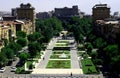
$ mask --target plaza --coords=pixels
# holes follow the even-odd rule
[[[69,40],[63,41],[63,39],[59,37],[57,38],[53,38],[50,42],[43,56],[41,57],[45,59],[41,59],[39,63],[37,65],[36,63],[36,68],[34,69],[33,70],[32,74],[44,74],[48,75],[55,74],[53,75],[60,74],[65,74],[67,75],[71,73],[74,74],[83,74],[82,70],[79,65],[79,61],[77,60],[79,60],[77,56],[77,50],[75,46],[75,44],[69,44],[74,42],[74,38]],[[60,46],[60,43],[61,43],[63,44],[61,45],[66,44],[66,48],[68,45],[70,48],[69,52],[68,50],[54,50],[52,49],[56,46]],[[67,57],[61,58],[59,57],[63,55],[62,54]],[[58,44],[59,44],[59,45],[55,45]],[[65,47],[64,45],[63,47]],[[52,57],[53,56],[55,57]]]

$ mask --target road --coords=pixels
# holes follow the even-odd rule
[[[14,76],[15,74],[15,72],[11,72],[11,67],[17,66],[15,65],[19,62],[19,58],[16,57],[16,61],[13,62],[11,66],[7,66],[5,67],[6,69],[4,73],[0,73],[0,76]]]

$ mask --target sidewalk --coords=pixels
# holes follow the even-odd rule
[[[66,74],[67,75],[71,73],[74,74],[83,74],[82,69],[34,69],[32,73],[33,74]]]
[[[50,57],[50,56],[52,52],[52,48],[53,50],[54,45],[57,41],[57,38],[55,38],[51,40],[45,52],[45,53],[42,57],[38,64],[36,65],[36,69],[42,68],[40,69],[45,69]],[[43,58],[44,58],[44,59],[43,60]]]

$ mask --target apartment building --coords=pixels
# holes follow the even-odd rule
[[[107,4],[95,4],[97,5],[93,6],[92,11],[92,15],[94,20],[103,20],[107,18],[110,18],[110,6],[109,8]]]

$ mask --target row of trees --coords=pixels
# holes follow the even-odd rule
[[[2,49],[0,53],[0,67],[3,66],[7,65],[9,61],[12,61],[14,57],[14,55],[17,55],[19,50],[21,50],[22,46],[17,43],[13,42],[10,42],[8,45],[3,48]]]
[[[109,76],[116,78],[118,77],[118,73],[120,73],[120,68],[119,70],[120,62],[120,54],[118,46],[118,44],[112,44],[106,41],[101,37],[96,36],[93,34],[94,35],[89,35],[87,39],[87,41],[88,41],[91,43],[86,46],[93,46],[91,47],[86,47],[91,49],[90,50],[94,49],[92,48],[97,48],[98,49],[97,52],[88,51],[88,52],[92,57],[92,61],[93,59],[94,65],[95,63],[97,67],[97,65],[102,65],[103,66],[102,71],[106,71],[110,73]]]
[[[60,31],[62,31],[63,30],[62,23],[61,21],[54,17],[53,18],[45,19],[40,19],[42,20],[38,19],[36,21],[36,32],[42,33],[41,34],[43,38],[43,40],[41,41],[45,42],[49,42],[50,39],[54,36],[58,36]]]
[[[22,48],[23,47],[27,45],[26,34],[26,33],[22,31],[18,31],[17,33],[17,37],[16,42],[14,41],[8,42],[7,38],[6,40],[5,38],[4,41],[5,47],[1,49],[0,56],[0,67],[7,65],[9,62],[12,62],[16,55],[17,57],[19,53],[18,50],[19,52]]]
[[[120,62],[120,54],[119,49],[117,44],[113,44],[109,43],[101,37],[96,35],[93,31],[94,31],[93,28],[92,19],[90,18],[83,18],[81,19],[76,17],[72,17],[70,20],[64,21],[63,20],[63,24],[64,28],[65,28],[69,31],[73,32],[74,35],[77,42],[80,43],[78,42],[85,44],[86,50],[87,48],[87,52],[92,58],[92,60],[96,66],[97,67],[98,65],[102,65],[104,70],[107,69],[107,71],[111,72],[112,75],[110,75],[111,77],[114,73],[114,76],[116,72],[118,76],[118,73],[120,73],[120,68],[119,70]],[[98,49],[97,50],[97,52],[93,51],[94,48]]]
[[[4,39],[5,47],[1,50],[0,55],[0,67],[3,66],[5,66],[8,62],[13,60],[14,56],[18,56],[22,62],[25,62],[28,58],[32,58],[36,56],[39,52],[39,55],[41,51],[45,46],[44,47],[43,43],[48,43],[53,36],[59,35],[59,33],[62,29],[63,31],[62,23],[61,21],[54,17],[53,18],[41,20],[39,19],[36,20],[36,32],[32,33],[33,34],[26,35],[26,33],[22,31],[18,31],[17,34],[17,39],[14,40],[10,42],[9,43],[7,39]],[[26,47],[24,46],[28,46],[28,51],[30,52],[25,52],[19,53],[19,51],[23,48],[21,47]]]
[[[81,19],[77,17],[72,17],[71,19],[67,21],[63,21],[63,25],[65,28],[66,29],[71,32],[73,32],[74,35],[77,42],[82,42],[84,40],[84,36],[85,37],[89,34],[90,34],[92,30],[91,29],[92,25],[92,21],[91,18],[83,18]]]

